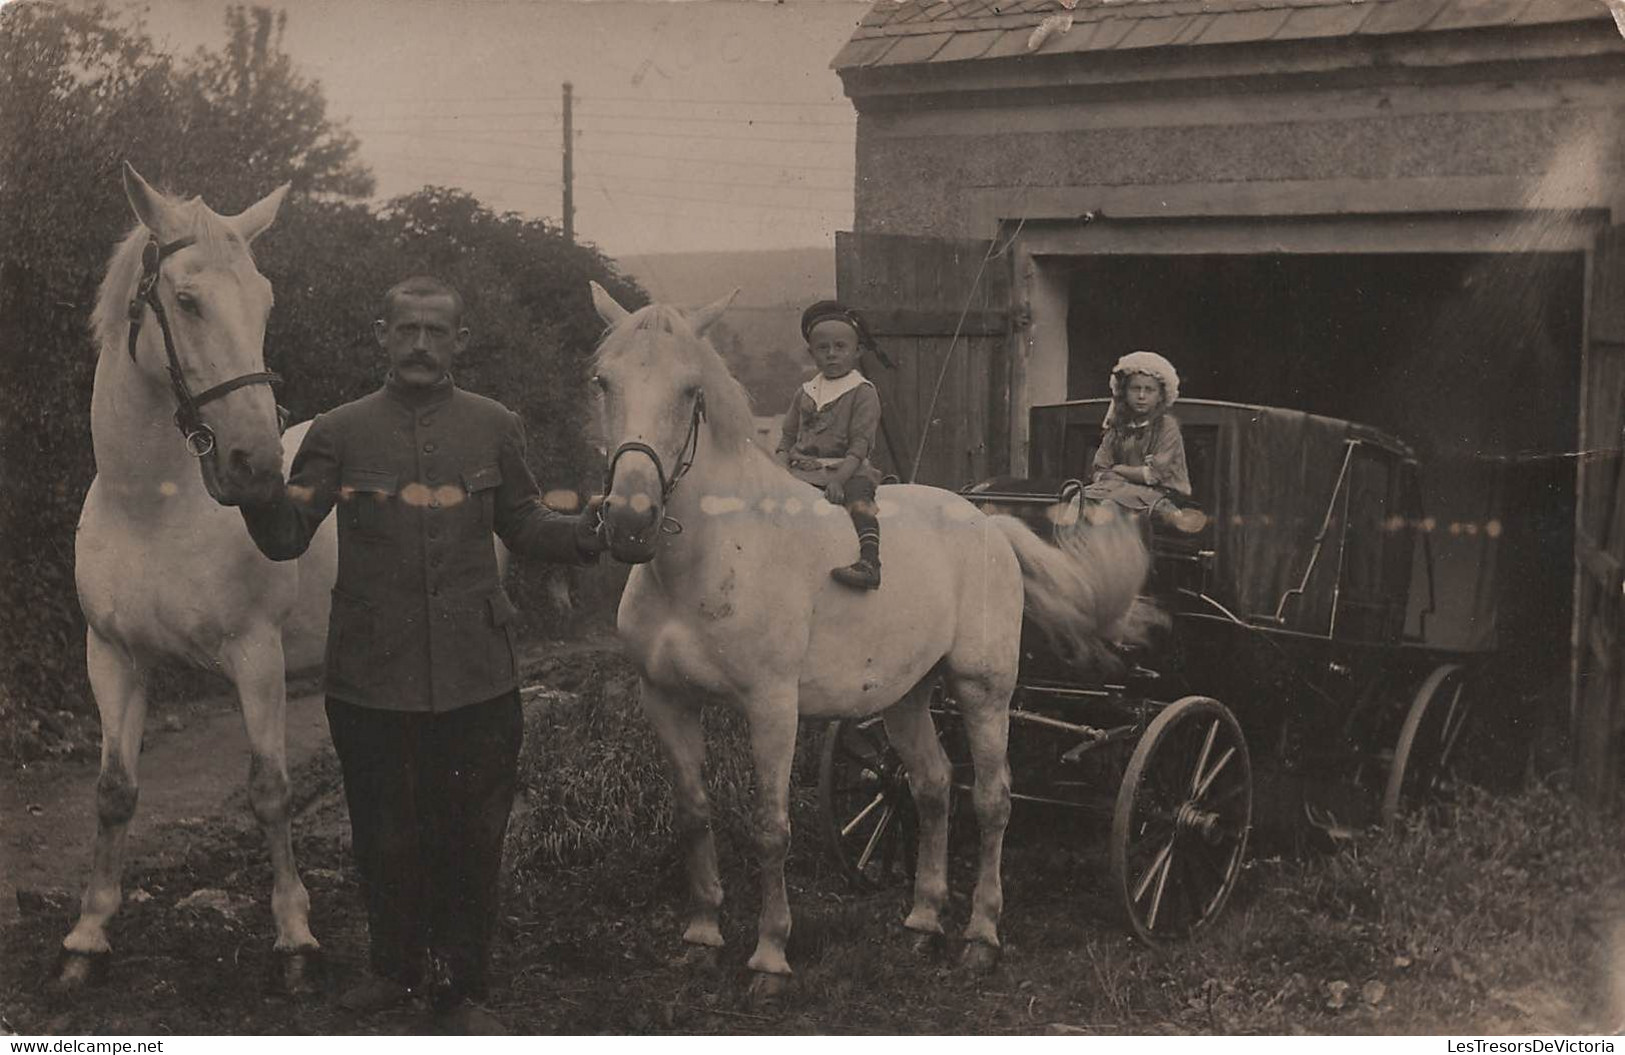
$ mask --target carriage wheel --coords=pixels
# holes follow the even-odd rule
[[[821,822],[827,848],[849,881],[862,888],[879,888],[911,877],[913,869],[917,823],[905,766],[888,739],[881,716],[830,721],[820,753],[818,796]]]
[[[1236,885],[1250,832],[1252,789],[1249,754],[1240,727],[1227,708],[1209,697],[1184,697],[1161,711],[1140,736],[1117,795],[1110,841],[1110,865],[1113,885],[1135,934],[1150,944],[1188,937],[1218,915]]]
[[[1384,824],[1391,827],[1405,813],[1441,795],[1450,785],[1459,744],[1471,713],[1471,699],[1467,692],[1467,674],[1462,664],[1446,663],[1432,671],[1417,692],[1396,742],[1392,764],[1382,802],[1381,813]]]

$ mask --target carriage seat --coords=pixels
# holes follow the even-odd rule
[[[1054,543],[1057,527],[1068,520],[1062,514],[1081,494],[1084,485],[1077,479],[1054,480],[999,476],[965,487],[960,493],[986,513],[1011,515],[1022,521],[1040,537],[1049,542]]]

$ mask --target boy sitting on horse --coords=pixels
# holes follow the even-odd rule
[[[828,502],[845,507],[859,536],[859,559],[853,564],[831,570],[831,576],[841,584],[857,589],[875,590],[880,587],[879,528],[875,498],[880,474],[869,461],[880,422],[881,405],[874,386],[856,367],[861,352],[874,343],[859,313],[834,301],[821,301],[807,308],[801,319],[801,332],[819,373],[801,386],[784,418],[775,457],[797,478],[821,488]]]

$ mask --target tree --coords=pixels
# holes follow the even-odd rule
[[[371,177],[353,161],[357,143],[327,121],[319,85],[301,79],[281,51],[278,23],[266,11],[234,9],[228,18],[228,47],[221,55],[203,51],[180,65],[158,52],[141,27],[96,5],[84,7],[25,2],[0,8],[0,289],[0,389],[6,394],[0,434],[0,607],[0,751],[28,709],[54,709],[83,695],[82,628],[72,582],[72,541],[78,510],[94,469],[87,426],[95,357],[87,323],[109,252],[132,221],[119,186],[120,164],[126,159],[176,192],[204,192],[221,212],[238,211],[283,179],[327,197],[371,193]]]
[[[287,16],[264,8],[230,7],[226,14],[227,44],[221,52],[200,49],[179,73],[174,122],[178,134],[168,163],[178,184],[207,188],[216,207],[232,213],[261,197],[267,188],[288,182],[296,194],[355,199],[371,196],[375,187],[371,174],[354,160],[360,142],[327,119],[325,98],[319,82],[302,77],[281,47]]]

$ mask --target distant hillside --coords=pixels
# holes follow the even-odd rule
[[[710,335],[734,373],[750,392],[758,414],[773,415],[783,413],[795,388],[812,371],[798,330],[800,313],[812,301],[834,296],[834,252],[829,248],[779,250],[658,254],[619,257],[621,268],[638,281],[655,300],[689,307],[708,303],[737,287],[741,291],[732,308]]]
[[[669,253],[623,256],[617,259],[625,271],[640,282],[655,300],[683,305],[708,303],[737,286],[741,292],[736,304],[741,307],[800,305],[834,295],[835,275],[834,252],[832,246],[798,249],[728,252]]]

